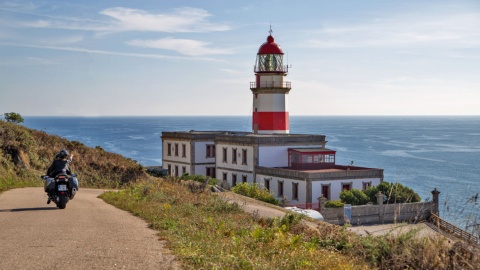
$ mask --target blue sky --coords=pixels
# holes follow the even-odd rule
[[[415,0],[395,1],[282,1],[111,1],[107,0],[97,1],[4,1],[0,1],[0,114],[13,111],[24,115],[111,116],[120,115],[250,115],[252,108],[252,96],[248,83],[254,80],[253,68],[259,46],[266,41],[271,23],[275,40],[282,48],[291,67],[287,79],[293,84],[288,99],[290,115],[480,115],[480,1],[419,1]]]

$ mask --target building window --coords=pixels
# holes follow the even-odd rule
[[[237,175],[236,174],[232,174],[232,187],[235,186],[236,186],[237,182]]]
[[[227,163],[227,148],[222,148],[222,161],[225,163]]]
[[[232,150],[232,162],[233,164],[237,164],[237,150],[238,149],[234,148]]]
[[[227,180],[227,173],[225,172],[223,172],[223,180]]]
[[[242,165],[247,165],[247,149],[242,149]]]
[[[327,199],[328,200],[330,200],[330,185],[322,185],[322,193],[323,197]]]
[[[365,191],[370,187],[372,186],[372,182],[371,181],[369,182],[362,182],[363,190],[364,191]]]
[[[171,143],[167,143],[167,156],[171,156]]]
[[[292,183],[292,199],[294,200],[298,200],[298,190],[299,184],[297,183]]]
[[[182,157],[185,158],[186,156],[186,144],[182,144]]]
[[[175,165],[175,176],[179,177],[177,176],[179,176],[178,171],[179,173],[178,165]]]
[[[213,144],[208,144],[210,145],[206,145],[206,157],[209,158],[215,157],[215,145]]]
[[[345,190],[351,190],[352,183],[342,183],[342,191]]]
[[[206,170],[206,176],[208,176],[212,178],[216,178],[216,172],[215,167],[207,167]]]
[[[174,152],[175,150],[175,156],[178,157],[178,143],[175,143],[175,147]]]
[[[172,170],[170,169],[172,169],[170,164],[168,164],[168,175],[171,176],[172,174]]]
[[[246,175],[242,175],[242,181],[243,183],[247,183],[247,176]]]
[[[283,184],[285,183],[282,181],[278,181],[278,197],[283,197],[284,195]]]
[[[270,191],[270,179],[264,179],[264,185],[266,189]]]
[[[182,175],[186,174],[186,166],[182,166]]]

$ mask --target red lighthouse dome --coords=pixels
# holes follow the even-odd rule
[[[258,54],[284,54],[281,48],[278,44],[274,42],[274,40],[273,36],[269,35],[267,38],[267,42],[263,43],[260,47],[258,51]]]

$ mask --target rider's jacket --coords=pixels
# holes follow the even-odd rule
[[[59,174],[65,174],[70,175],[71,173],[70,167],[69,166],[69,162],[71,161],[64,159],[55,159],[49,168],[48,167],[47,173],[50,177],[54,177]]]

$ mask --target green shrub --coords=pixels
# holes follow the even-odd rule
[[[343,190],[340,194],[340,198],[345,204],[358,205],[364,205],[368,203],[369,201],[369,197],[361,190],[355,189],[351,189],[353,190]]]
[[[257,183],[250,184],[248,183],[240,183],[235,186],[232,189],[233,192],[242,195],[256,199],[265,202],[276,205],[280,205],[280,201],[276,199],[274,194],[268,190],[260,187]]]
[[[377,186],[371,187],[367,189],[366,194],[369,198],[372,203],[377,204],[377,199],[376,194],[380,191],[385,195],[385,199],[384,203],[407,203],[420,202],[421,200],[420,196],[411,189],[406,187],[399,183],[382,182]]]
[[[344,207],[344,203],[340,200],[331,200],[326,202],[325,207],[330,208],[339,208]]]

